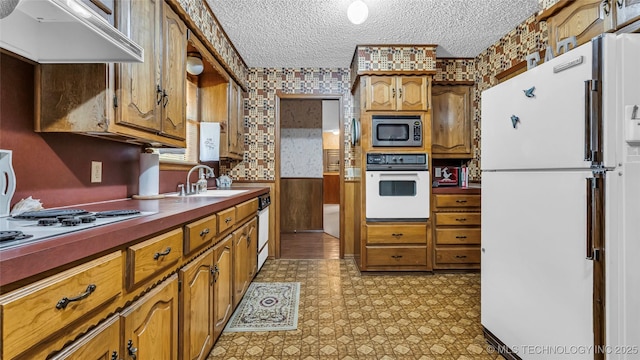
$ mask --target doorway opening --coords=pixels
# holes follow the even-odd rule
[[[344,257],[344,243],[342,234],[343,210],[341,212],[344,187],[343,175],[344,141],[341,95],[294,95],[276,94],[276,105],[276,186],[278,199],[276,207],[276,257],[292,259],[335,259]]]

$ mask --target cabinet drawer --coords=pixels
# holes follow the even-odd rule
[[[218,232],[221,233],[233,227],[236,222],[236,207],[231,208],[227,209],[221,211],[216,214],[217,218],[218,228]]]
[[[59,330],[89,314],[117,298],[122,291],[122,255],[119,251],[63,272],[7,294],[0,299],[0,306],[2,313],[2,359],[12,359]]]
[[[213,215],[193,222],[185,226],[185,237],[184,252],[189,253],[207,243],[210,243],[217,234],[217,219],[216,215]]]
[[[435,200],[435,206],[439,208],[452,208],[475,207],[481,207],[481,195],[448,194],[434,194]]]
[[[477,226],[481,225],[481,213],[477,212],[476,213],[466,212],[454,212],[450,213],[446,212],[440,213],[435,213],[435,225],[438,226],[446,225],[465,226]]]
[[[425,246],[409,246],[407,247],[367,247],[367,266],[427,266],[427,254]]]
[[[440,264],[447,263],[459,264],[474,263],[480,263],[480,248],[452,248],[450,249],[436,249],[436,263]]]
[[[238,222],[250,216],[254,216],[257,214],[258,206],[258,199],[256,198],[251,200],[247,201],[236,206],[236,218]]]
[[[481,228],[458,228],[436,229],[436,238],[435,240],[436,244],[454,245],[469,244],[481,244]]]
[[[183,233],[182,229],[176,229],[138,244],[132,246],[127,249],[127,259],[128,263],[127,270],[129,287],[133,287],[141,282],[150,278],[178,261],[182,256],[182,243]]]
[[[367,225],[367,243],[372,244],[388,244],[411,243],[426,244],[427,240],[427,226],[423,224],[421,225]]]

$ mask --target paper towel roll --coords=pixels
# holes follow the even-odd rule
[[[151,196],[158,195],[159,191],[159,154],[143,153],[140,156],[140,164],[139,187],[139,196]]]

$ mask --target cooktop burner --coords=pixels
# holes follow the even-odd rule
[[[28,238],[33,237],[33,235],[25,234],[20,231],[0,231],[0,242],[4,241],[15,240],[19,240]]]
[[[45,210],[26,212],[14,217],[0,217],[0,250],[33,242],[52,237],[89,229],[156,213],[136,210],[122,209],[92,212],[81,209],[49,209]]]
[[[138,214],[141,212],[137,210],[113,210],[111,211],[103,211],[95,213],[95,217],[107,217],[126,216]]]
[[[25,212],[21,214],[14,217],[16,219],[28,219],[30,220],[46,218],[54,218],[64,216],[73,216],[80,215],[89,214],[89,212],[85,210],[77,209],[50,209],[52,210],[47,210],[33,211]]]

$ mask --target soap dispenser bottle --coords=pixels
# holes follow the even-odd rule
[[[196,182],[197,193],[199,193],[206,192],[208,184],[206,179],[205,176],[205,175],[203,171],[200,175],[200,179]]]

